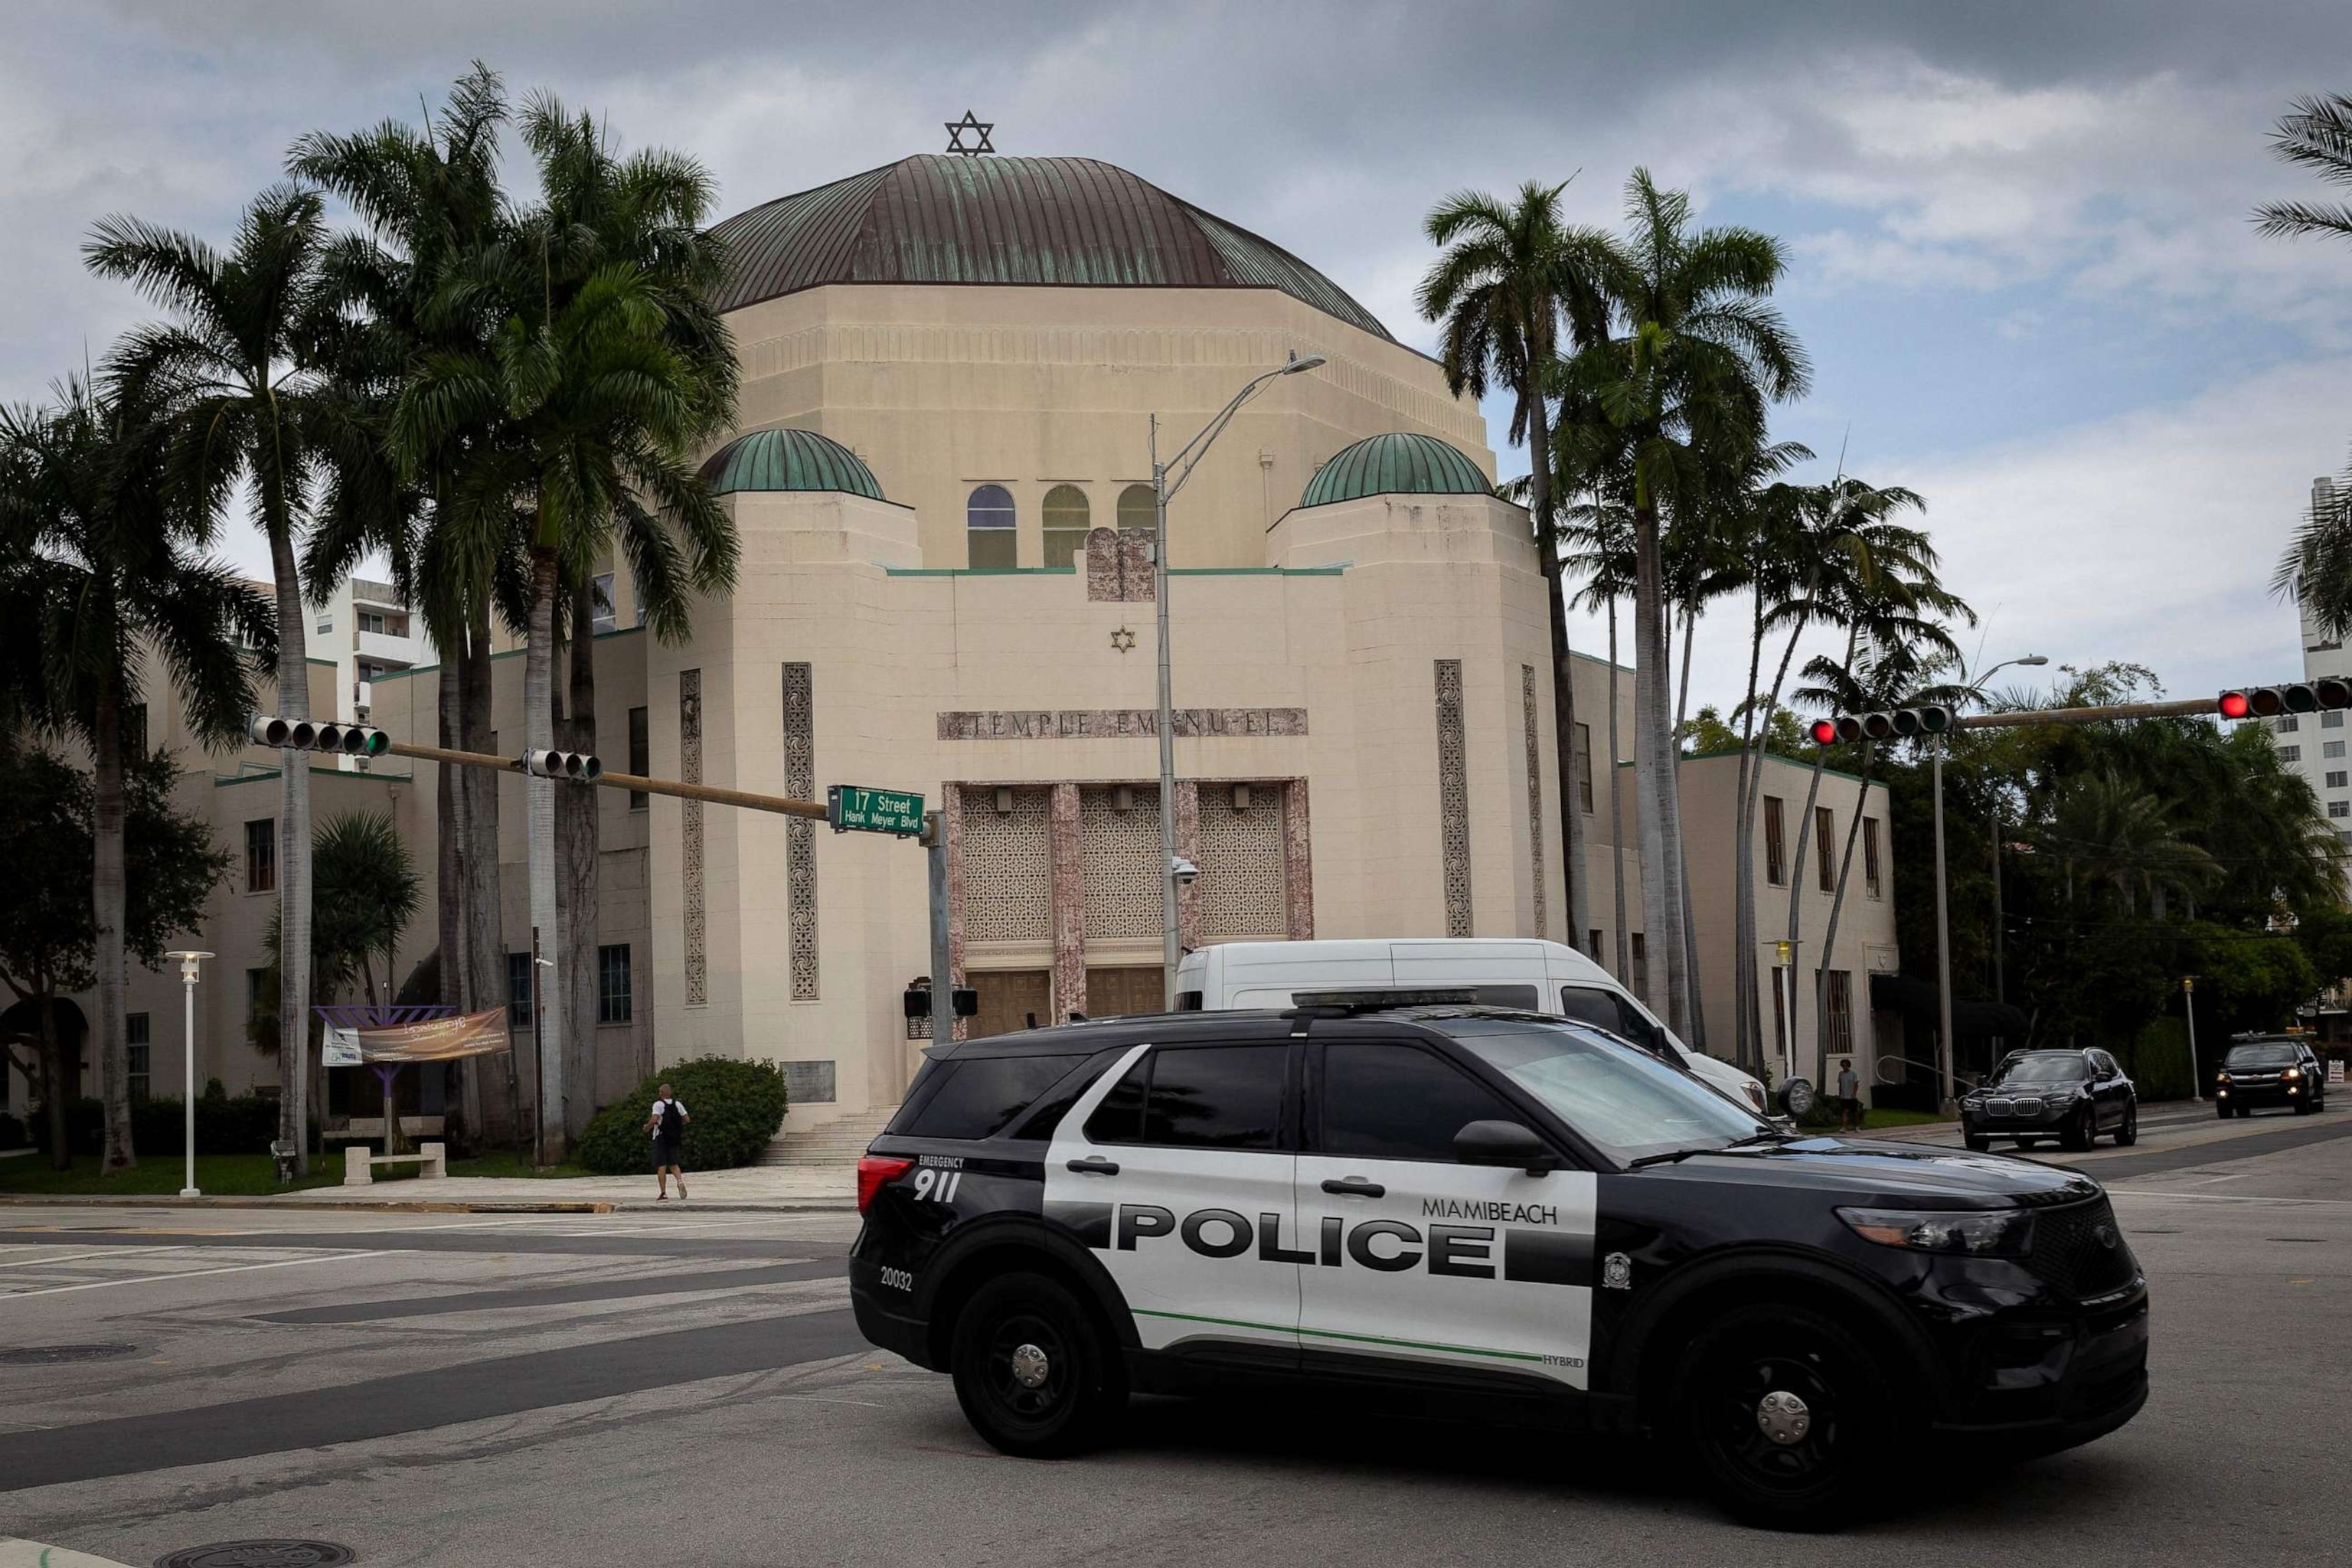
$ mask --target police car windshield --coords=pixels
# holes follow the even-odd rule
[[[1576,1026],[1522,1020],[1462,1018],[1429,1021],[1534,1096],[1603,1152],[1622,1162],[1680,1151],[1717,1149],[1771,1131],[1769,1126],[1680,1070],[1633,1047]]]
[[[2228,1054],[2225,1066],[2234,1068],[2293,1066],[2297,1060],[2297,1053],[2292,1045],[2275,1043],[2234,1046]]]

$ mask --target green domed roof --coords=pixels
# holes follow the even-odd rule
[[[699,472],[716,495],[749,491],[841,491],[880,500],[887,500],[870,468],[846,447],[814,432],[791,428],[767,428],[740,436],[707,460]]]
[[[1493,494],[1493,488],[1476,464],[1450,443],[1425,435],[1400,432],[1370,437],[1345,447],[1320,468],[1307,485],[1299,505],[1311,507],[1383,494]]]
[[[1215,216],[1117,166],[1087,158],[922,154],[769,202],[726,219],[711,231],[732,249],[733,273],[713,302],[726,312],[795,291],[830,284],[902,283],[1272,289],[1378,337],[1390,338],[1378,320],[1328,279],[1279,246]]]

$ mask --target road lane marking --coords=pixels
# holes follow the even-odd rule
[[[2224,1194],[2162,1189],[2134,1189],[2111,1187],[2106,1189],[2111,1195],[2116,1195],[2233,1204],[2271,1204],[2344,1206],[2352,1205],[2352,1200],[2313,1199],[2245,1194]]]
[[[190,1249],[182,1246],[154,1248],[139,1248],[110,1247],[66,1254],[61,1257],[19,1259],[0,1263],[0,1268],[9,1268],[69,1261],[79,1258],[131,1254],[142,1257],[150,1257],[162,1252],[171,1252]]]
[[[14,1301],[38,1296],[165,1280],[174,1281],[212,1276],[269,1269],[395,1252],[406,1249],[362,1249],[352,1251],[254,1264],[187,1271],[148,1274],[135,1277],[0,1294],[0,1301]]]

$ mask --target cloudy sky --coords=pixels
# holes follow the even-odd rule
[[[2294,622],[2265,584],[2315,476],[2342,469],[2352,432],[2352,247],[2258,239],[2247,214],[2263,197],[2315,195],[2314,182],[2267,157],[2267,132],[2295,94],[2352,89],[2352,14],[2337,0],[1878,4],[1421,5],[800,5],[765,0],[628,5],[587,0],[213,1],[200,5],[19,4],[0,72],[0,399],[31,398],[143,313],[125,289],[81,272],[77,247],[93,218],[115,211],[219,236],[300,132],[416,115],[473,57],[605,115],[621,137],[690,150],[715,171],[729,211],[942,143],[941,121],[975,108],[1004,152],[1101,156],[1288,246],[1337,279],[1411,343],[1430,343],[1409,297],[1428,257],[1417,219],[1445,191],[1569,177],[1574,216],[1608,224],[1634,164],[1693,191],[1707,221],[1748,223],[1785,237],[1795,260],[1782,302],[1818,367],[1812,395],[1779,415],[1778,430],[1870,481],[1920,489],[1952,584],[1983,613],[1982,657],[2145,662],[2179,695],[2300,671]],[[1737,691],[1743,633],[1728,610],[1699,635],[1698,700]],[[258,571],[259,542],[242,531],[228,548]]]

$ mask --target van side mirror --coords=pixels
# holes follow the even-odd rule
[[[1536,1176],[1558,1168],[1561,1162],[1534,1131],[1519,1122],[1485,1119],[1466,1124],[1456,1133],[1454,1142],[1458,1163],[1517,1168]]]

